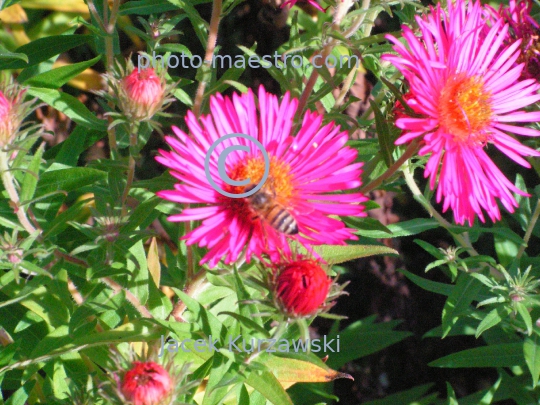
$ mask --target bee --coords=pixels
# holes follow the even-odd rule
[[[297,222],[293,215],[281,204],[277,202],[275,192],[270,192],[262,188],[248,197],[246,197],[248,204],[256,216],[267,222],[271,227],[277,231],[287,235],[295,235],[299,233]],[[257,186],[256,184],[251,184],[246,187],[245,191],[248,192]]]

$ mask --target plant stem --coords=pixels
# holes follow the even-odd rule
[[[319,72],[313,65],[313,69],[300,98],[296,112],[295,120],[297,120],[304,115],[304,111],[307,105],[308,100],[319,76]],[[332,31],[339,31],[339,29],[341,22],[347,13],[353,2],[350,0],[344,0],[339,2],[334,14],[334,18],[332,22]],[[324,45],[322,52],[316,53],[313,57],[320,55],[325,62],[327,57],[332,51],[332,50],[339,41],[333,38]],[[365,0],[362,4],[363,7],[368,8],[371,0]],[[363,22],[364,17],[363,14],[361,17]],[[349,35],[353,35],[352,31]]]
[[[211,63],[215,49],[222,8],[222,0],[214,0],[213,5],[209,29],[208,40],[205,55],[204,62],[201,68],[205,70],[209,68],[205,64]],[[197,118],[200,116],[202,103],[203,101],[206,84],[207,84],[205,75],[203,70],[202,80],[199,83],[196,94],[193,108],[192,110]]]
[[[8,152],[0,150],[0,174],[2,181],[11,201],[15,205],[14,210],[18,218],[20,223],[29,234],[36,232],[36,228],[31,224],[26,214],[24,207],[20,205],[20,200],[15,185],[15,180],[9,168],[9,156]]]
[[[384,181],[392,176],[395,172],[399,170],[406,161],[415,154],[418,148],[419,140],[415,140],[410,143],[404,152],[396,162],[391,166],[380,176],[367,184],[360,189],[360,193],[367,194],[381,185]]]
[[[520,247],[516,257],[519,260],[523,254],[525,250],[528,245],[529,240],[531,236],[536,223],[540,215],[540,198],[537,202],[536,206],[529,223],[528,227],[524,236],[523,243]]]
[[[125,216],[127,212],[126,207],[126,203],[129,192],[133,183],[136,163],[134,154],[137,146],[138,141],[139,123],[137,122],[131,122],[129,126],[130,140],[129,157],[128,170],[128,174],[126,186],[123,193],[121,202],[122,206],[122,215]]]
[[[459,234],[454,234],[451,230],[452,225],[440,214],[434,208],[429,201],[424,198],[414,179],[413,174],[410,170],[409,165],[405,164],[402,171],[406,182],[414,197],[419,201],[420,201],[429,214],[437,220],[441,226],[448,230],[459,244],[467,249],[472,256],[477,256],[478,252],[474,248],[468,239]]]
[[[205,270],[201,269],[191,279],[187,281],[183,291],[191,297],[194,297],[199,290],[205,285]],[[170,314],[169,318],[172,316],[176,321],[181,322],[185,322],[185,321],[182,315],[186,307],[185,303],[179,299]]]
[[[202,80],[199,82],[192,110],[197,120],[200,116],[203,99],[207,82],[206,71],[209,67],[207,65],[212,62],[213,56],[217,41],[218,32],[222,9],[222,0],[214,0],[209,28],[208,40],[205,53],[205,57],[201,69],[203,69]],[[187,245],[187,260],[186,285],[188,285],[194,276],[194,258],[192,246]],[[189,221],[185,223],[185,230],[186,234],[191,232],[191,222]],[[174,308],[171,314],[176,318],[175,313],[176,313]],[[190,204],[186,204],[186,208],[190,208]]]
[[[297,120],[304,115],[304,111],[307,105],[310,96],[317,81],[320,72],[313,66],[312,72],[301,95],[298,105],[295,119]],[[345,0],[340,2],[339,2],[334,14],[334,18],[332,24],[332,30],[338,31],[342,20],[348,10],[352,5],[352,0]],[[317,53],[312,57],[314,57],[320,54],[322,59],[326,61],[326,57],[330,54],[335,45],[339,41],[333,38],[325,44],[321,53]],[[369,0],[364,1],[369,8]]]
[[[110,16],[108,14],[108,0],[103,0],[104,14],[103,23],[106,35],[105,40],[106,62],[107,70],[109,73],[113,71],[114,65],[114,48],[113,37],[120,4],[120,0],[113,0],[112,10]],[[109,145],[111,152],[111,156],[114,160],[118,154],[118,146],[117,144],[115,128],[110,126],[114,118],[109,116],[108,119],[109,123],[108,134]],[[113,102],[109,102],[109,106],[113,111],[115,106]],[[109,87],[109,91],[112,95],[112,88]]]

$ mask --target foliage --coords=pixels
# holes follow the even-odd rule
[[[294,319],[279,312],[270,300],[271,288],[260,274],[271,268],[265,260],[198,265],[206,250],[183,239],[198,222],[169,222],[166,217],[182,212],[182,206],[157,197],[156,192],[173,188],[177,180],[168,173],[154,172],[145,154],[152,147],[152,134],[169,134],[171,124],[186,128],[183,119],[189,109],[196,115],[209,112],[210,95],[245,91],[253,85],[251,64],[219,70],[210,66],[165,69],[167,100],[151,122],[131,120],[121,113],[116,95],[103,85],[102,74],[118,74],[116,64],[134,63],[139,55],[155,56],[220,54],[226,46],[222,40],[214,49],[217,26],[224,30],[238,8],[250,2],[239,0],[161,0],[101,1],[0,0],[0,18],[5,24],[0,33],[0,70],[26,88],[26,100],[37,99],[42,105],[29,121],[37,121],[48,110],[55,125],[46,129],[31,127],[0,156],[0,404],[105,404],[103,385],[118,370],[112,354],[135,351],[139,355],[170,360],[186,373],[185,389],[175,403],[276,405],[330,403],[337,399],[331,381],[349,376],[344,365],[396,344],[413,334],[399,327],[400,321],[376,322],[376,315],[347,324],[334,312],[319,315],[336,318],[326,339],[342,349],[318,352],[313,345],[304,347],[314,316]],[[286,20],[288,39],[276,49],[280,55],[299,56],[301,67],[283,59],[265,70],[281,91],[299,99],[301,107],[293,125],[298,129],[306,109],[324,111],[324,124],[335,122],[350,133],[367,130],[371,136],[346,142],[364,163],[360,191],[367,195],[374,189],[406,193],[407,186],[431,218],[414,218],[385,226],[371,217],[345,216],[342,221],[359,237],[345,246],[325,245],[309,249],[292,243],[294,255],[320,257],[328,266],[329,276],[340,272],[339,264],[375,255],[400,255],[380,240],[423,235],[429,230],[444,229],[455,244],[442,248],[417,238],[416,243],[434,258],[423,277],[412,269],[401,270],[411,283],[446,298],[439,327],[425,336],[435,340],[456,335],[474,335],[482,345],[432,360],[430,367],[494,367],[500,377],[490,388],[459,399],[449,383],[445,393],[435,392],[429,383],[365,404],[489,404],[509,398],[521,405],[536,403],[540,398],[540,312],[539,287],[540,190],[526,187],[539,182],[540,166],[533,156],[527,181],[510,166],[514,184],[534,197],[518,196],[518,207],[495,224],[456,225],[432,205],[434,193],[417,174],[426,164],[426,157],[418,155],[418,142],[403,147],[394,144],[402,131],[395,126],[396,102],[407,109],[406,82],[393,65],[379,58],[393,49],[381,34],[371,34],[380,12],[397,15],[405,25],[416,26],[414,17],[426,9],[418,2],[326,0],[321,3],[342,13],[339,21],[328,12],[310,16],[308,8],[293,7]],[[377,79],[368,108],[361,116],[350,117],[345,110],[358,99],[348,95],[356,80],[368,71]],[[321,54],[339,59],[358,56],[362,65],[314,69],[312,56]],[[263,62],[264,51],[256,44],[235,46],[237,60]],[[90,160],[88,151],[98,142],[106,142],[111,154]],[[67,119],[70,123],[59,143],[47,143]],[[442,272],[448,282],[434,281],[427,277]],[[533,137],[523,143],[536,150],[539,142]],[[217,350],[198,350],[201,344],[214,344]],[[365,202],[366,210],[380,208],[373,202]],[[289,349],[271,351],[281,343]]]

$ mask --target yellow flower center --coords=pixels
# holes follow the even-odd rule
[[[473,145],[484,145],[488,140],[490,134],[485,130],[491,120],[492,113],[490,99],[490,94],[485,90],[483,82],[478,77],[461,74],[457,74],[450,77],[442,89],[438,104],[440,119],[440,125],[446,132],[452,135],[455,142],[462,143],[467,143]]]

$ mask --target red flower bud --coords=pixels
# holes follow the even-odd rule
[[[153,362],[142,362],[134,361],[132,369],[127,372],[124,376],[121,387],[122,392],[126,399],[130,401],[133,405],[158,405],[166,403],[166,399],[170,394],[173,386],[169,373],[161,366]]]
[[[276,280],[276,294],[285,311],[292,316],[307,316],[314,315],[321,306],[326,300],[332,281],[315,260],[299,260],[290,263],[284,266],[279,273]]]
[[[135,68],[132,73],[122,79],[121,85],[124,92],[123,97],[120,97],[120,106],[124,113],[129,117],[135,120],[143,120],[151,118],[163,105],[165,91],[163,81],[152,68],[143,69]]]

